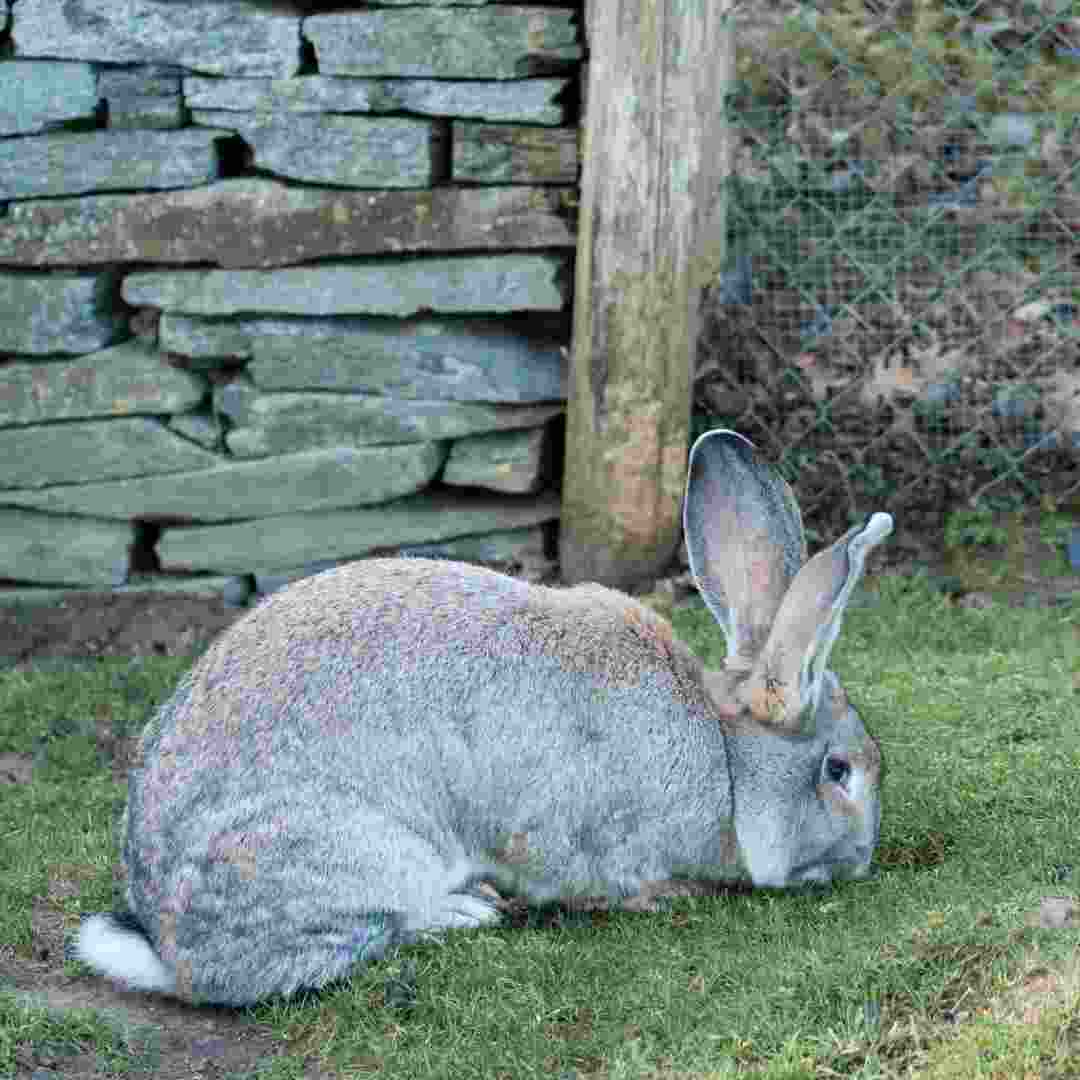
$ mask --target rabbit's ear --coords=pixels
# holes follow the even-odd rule
[[[691,448],[684,511],[684,528],[691,570],[703,598],[726,636],[729,661],[746,665],[760,652],[785,592],[807,557],[799,507],[790,488],[781,476],[758,456],[751,442],[736,432],[718,429],[701,435]]]
[[[843,615],[853,590],[862,573],[868,552],[890,534],[894,522],[888,513],[874,513],[865,526],[853,528],[831,546],[818,553],[800,570],[779,607],[771,633],[748,678],[739,689],[738,699],[749,708],[755,719],[792,733],[812,734],[829,654],[840,629]]]

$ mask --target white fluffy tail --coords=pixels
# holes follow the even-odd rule
[[[76,952],[79,958],[102,974],[133,989],[156,991],[168,994],[176,994],[176,976],[164,965],[144,935],[121,925],[111,915],[98,914],[85,919],[81,925],[76,945]]]

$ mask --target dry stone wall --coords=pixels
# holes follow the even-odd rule
[[[334,563],[375,551],[411,551],[490,561],[538,559],[558,511],[556,450],[565,393],[578,154],[576,103],[582,32],[575,8],[533,5],[290,3],[272,0],[0,0],[0,285],[0,598],[47,599],[68,588],[223,590],[234,601]]]

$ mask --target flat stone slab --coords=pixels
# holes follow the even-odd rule
[[[89,353],[108,345],[126,333],[126,317],[118,311],[115,299],[117,280],[112,271],[93,274],[0,274],[0,311],[5,313],[0,322],[0,351],[40,355],[69,353],[76,354]]]
[[[240,134],[253,151],[255,167],[281,176],[312,182],[364,187],[397,188],[426,187],[443,178],[435,173],[440,133],[432,121],[407,118],[379,118],[315,114],[269,114],[214,110],[194,110],[193,122],[214,129],[227,128]]]
[[[20,4],[11,29],[16,57],[44,56],[122,64],[154,62],[164,57],[184,68],[217,75],[290,77],[298,71],[300,62],[300,17],[270,6],[237,3],[232,0],[204,0],[180,6],[166,0],[35,0]]]
[[[321,447],[408,443],[458,438],[480,432],[503,431],[538,425],[562,412],[562,405],[498,405],[485,403],[415,400],[381,396],[316,392],[261,392],[241,378],[215,388],[216,407],[234,422],[225,439],[229,449],[236,457],[259,457]]]
[[[0,507],[0,577],[20,581],[54,585],[116,586],[124,583],[129,572],[129,550],[134,541],[132,526]]]
[[[444,9],[411,7],[407,10],[374,10],[316,15],[306,18],[303,31],[315,48],[321,75],[424,77],[451,79],[513,79],[568,70],[584,55],[578,40],[577,11],[569,9],[501,5],[490,9]]]
[[[437,543],[406,544],[397,549],[402,556],[453,559],[470,562],[493,563],[517,562],[530,563],[545,560],[545,530],[543,526],[509,529],[462,537]]]
[[[486,563],[505,563],[514,562],[532,564],[545,560],[545,539],[543,526],[502,530],[433,543],[407,544],[393,550],[403,556],[437,558]],[[322,560],[302,566],[267,572],[257,572],[254,576],[256,593],[260,596],[268,595],[294,582],[349,561]],[[4,592],[0,589],[0,606],[4,603]]]
[[[157,420],[144,417],[128,417],[115,419],[38,425],[0,429],[0,488],[43,488],[53,484],[80,484],[128,477],[153,476],[212,467],[220,461],[219,457],[202,449],[172,433]]]
[[[65,601],[90,595],[106,597],[116,594],[171,594],[184,597],[217,598],[238,592],[246,581],[235,576],[217,575],[180,576],[172,577],[165,575],[140,575],[137,583],[111,586],[107,589],[82,588],[78,589],[37,587],[21,588],[0,588],[0,608],[7,606],[23,607],[60,604]]]
[[[553,493],[537,496],[517,497],[462,493],[453,494],[426,492],[373,508],[304,515],[285,515],[223,526],[165,529],[156,548],[162,569],[230,573],[262,573],[324,561],[341,561],[384,548],[395,549],[409,544],[432,543],[463,536],[539,525],[559,517],[559,498]]]
[[[47,60],[9,61],[0,64],[0,136],[21,135],[44,131],[60,123],[94,117],[98,102],[97,79],[90,64]]]
[[[128,341],[72,361],[43,363],[12,363],[3,367],[0,379],[0,426],[109,416],[178,413],[195,407],[207,393],[207,384],[198,377],[165,364],[161,354],[137,341]]]
[[[493,2],[493,0],[422,0],[424,6],[435,7],[451,7],[480,6],[487,3]],[[407,7],[418,6],[415,0],[382,0],[382,6],[391,7]]]
[[[482,256],[436,257],[406,260],[374,260],[266,270],[145,272],[130,274],[123,281],[123,298],[130,304],[151,306],[185,314],[214,315],[267,312],[312,315],[384,314],[406,316],[422,311],[451,312],[505,312],[523,310],[557,311],[563,307],[566,258],[557,255],[505,254]]]
[[[254,461],[226,462],[200,471],[79,485],[62,486],[36,491],[5,491],[4,503],[60,513],[74,513],[121,520],[224,521],[378,503],[418,491],[431,481],[444,462],[446,450],[440,442],[358,449],[340,448],[305,452]]]
[[[459,439],[452,445],[442,476],[443,483],[456,486],[482,487],[490,490],[515,494],[524,494],[541,490],[550,478],[547,474],[551,461],[550,433],[547,427],[539,426],[526,430],[496,432]]]
[[[219,171],[216,141],[233,137],[231,132],[191,127],[180,131],[107,131],[83,133],[59,133],[0,141],[0,199],[19,199],[45,195],[71,195],[94,191],[143,188],[177,188],[205,184],[217,178]]]
[[[173,416],[169,421],[169,427],[184,438],[208,449],[219,450],[224,448],[224,428],[219,418],[209,413],[194,412]]]
[[[98,78],[98,94],[106,103],[108,111],[108,126],[109,130],[130,129],[175,129],[184,126],[187,119],[181,94],[181,69],[166,64],[146,64],[131,68],[106,68],[100,71]]]
[[[405,112],[444,117],[457,117],[491,121],[554,125],[564,123],[566,110],[556,99],[570,87],[570,78],[544,78],[486,81],[481,80],[381,79],[341,78],[313,74],[292,79],[211,79],[195,76],[184,79],[184,99],[192,110],[242,110],[269,113],[296,112]]]
[[[100,69],[98,76],[98,94],[111,103],[116,99],[179,96],[182,92],[183,70],[174,64],[160,63],[151,63],[130,67]],[[245,80],[205,80],[209,82],[230,81],[235,85]]]
[[[522,403],[566,400],[569,360],[562,344],[570,339],[563,317],[539,316],[487,319],[456,317],[401,320],[380,318],[303,319],[299,318],[207,319],[164,313],[159,326],[161,349],[189,357],[250,360],[246,372],[261,390],[323,390],[391,395],[404,398],[503,403]]]
[[[109,130],[174,130],[186,126],[186,116],[182,100],[178,95],[174,97],[133,97],[111,103],[109,109]]]
[[[495,124],[455,121],[452,126],[452,179],[459,182],[504,183],[546,183],[577,184],[579,164],[577,128],[546,129],[512,124]]]
[[[209,263],[229,268],[278,266],[336,257],[408,252],[445,252],[464,249],[574,248],[574,187],[437,188],[423,191],[355,191],[302,188],[263,178],[235,178],[196,188],[131,195],[108,195],[14,203],[0,220],[0,262],[22,267],[126,262]]]

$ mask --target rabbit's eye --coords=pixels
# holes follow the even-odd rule
[[[843,757],[836,755],[828,755],[825,761],[824,768],[826,778],[831,782],[840,784],[846,781],[850,775],[851,771],[850,763]]]

